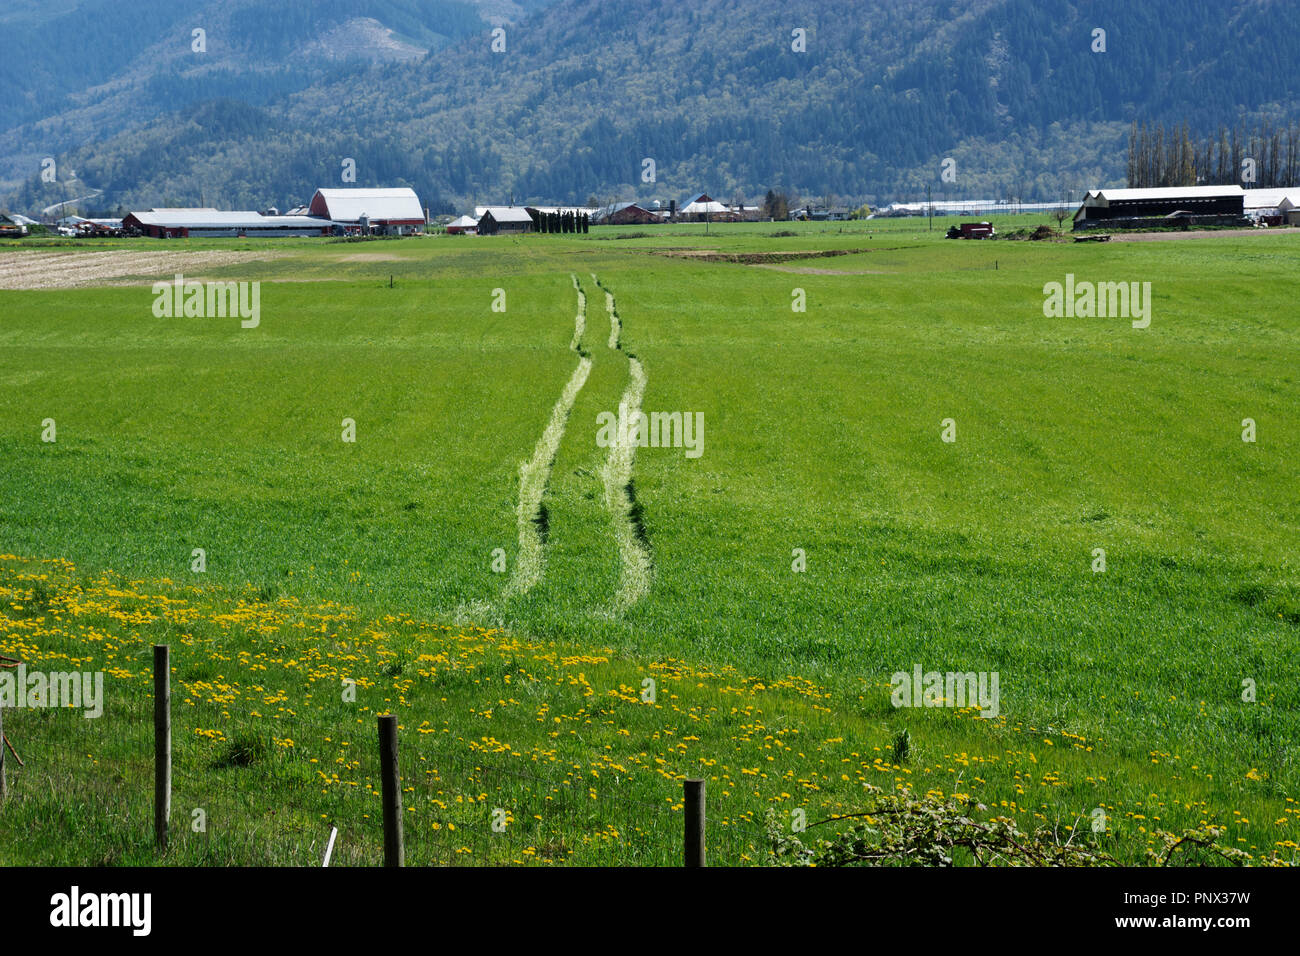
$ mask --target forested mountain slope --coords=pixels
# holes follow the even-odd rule
[[[955,198],[991,195],[1043,198],[1123,179],[1127,130],[1136,121],[1188,122],[1198,132],[1257,118],[1294,119],[1300,92],[1294,37],[1300,27],[1300,4],[1266,0],[1098,0],[1084,4],[1055,0],[846,0],[836,3],[758,0],[564,0],[550,4],[435,0],[144,0],[112,18],[90,16],[99,3],[53,3],[44,22],[26,22],[34,58],[3,68],[10,207],[27,211],[91,188],[103,190],[104,207],[195,202],[252,208],[301,202],[319,185],[339,185],[343,159],[355,159],[358,185],[412,184],[434,208],[483,201],[681,197],[700,188],[725,198],[781,186],[811,197],[882,199],[924,192]],[[78,16],[102,32],[87,41],[108,58],[65,80],[56,40]],[[77,177],[44,184],[37,175],[43,156],[54,156]],[[207,21],[208,60],[190,51],[191,27]],[[955,159],[955,180],[939,178],[943,159]],[[640,181],[647,157],[655,162],[656,183]]]

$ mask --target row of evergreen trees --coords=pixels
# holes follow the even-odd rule
[[[563,212],[546,212],[529,210],[534,222],[535,231],[545,233],[589,233],[589,215],[585,213]]]
[[[1221,126],[1216,134],[1207,134],[1197,142],[1185,124],[1167,129],[1162,125],[1133,125],[1130,135],[1128,158],[1128,183],[1130,187],[1144,187],[1240,184],[1246,188],[1265,187],[1288,187],[1300,185],[1300,126],[1277,127],[1265,122],[1252,132],[1239,125],[1230,130]]]

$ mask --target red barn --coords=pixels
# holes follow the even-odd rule
[[[655,224],[663,221],[659,214],[646,208],[635,202],[619,202],[603,210],[598,214],[601,223],[610,225]]]
[[[309,205],[310,214],[343,226],[348,231],[360,230],[363,218],[367,221],[372,231],[383,234],[400,235],[422,232],[425,224],[424,212],[416,193],[410,187],[396,188],[361,188],[317,189]]]

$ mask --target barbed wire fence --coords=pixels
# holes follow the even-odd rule
[[[4,766],[9,787],[3,817],[48,865],[228,865],[323,866],[328,853],[330,866],[378,866],[387,862],[381,720],[360,718],[344,756],[328,767],[302,754],[295,742],[319,736],[321,725],[290,712],[267,718],[268,731],[228,738],[209,728],[220,727],[224,704],[210,700],[178,702],[141,692],[116,701],[112,712],[90,721],[55,709],[6,709],[0,725],[23,757],[20,767],[12,757]],[[694,810],[683,796],[683,780],[665,772],[656,780],[560,763],[542,764],[509,751],[467,750],[458,742],[412,728],[401,732],[390,785],[397,786],[406,866],[527,866],[534,865],[681,866]],[[763,824],[744,811],[735,795],[716,787],[698,809],[707,821],[704,852],[709,865],[748,865],[762,860]],[[0,840],[0,864],[8,860]],[[157,749],[164,733],[170,746]]]
[[[20,709],[6,708],[3,717],[4,731],[22,762],[11,754],[5,770],[8,783],[0,832],[0,864],[10,865],[20,843],[41,846],[41,863],[52,866],[133,864],[146,865],[152,860],[150,836],[152,825],[153,735],[145,720],[119,719],[83,719],[82,713],[29,707]],[[102,757],[108,752],[132,754],[128,759]]]
[[[582,779],[578,773],[548,772],[504,755],[428,753],[410,746],[400,759],[408,863],[414,865],[507,865],[562,864],[575,857],[590,865],[631,866],[681,866],[690,813],[683,796],[683,781],[662,778],[663,800],[646,799],[645,787],[624,776],[606,774],[598,779]],[[715,807],[700,807],[715,822],[707,833],[706,855],[712,864],[738,865],[754,857],[761,832],[747,821],[735,823],[726,813],[731,801],[721,797]]]

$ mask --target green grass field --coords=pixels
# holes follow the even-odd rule
[[[215,240],[0,247],[34,257],[104,251],[277,253],[186,273],[187,278],[262,281],[259,327],[228,318],[155,318],[150,283],[171,272],[76,288],[0,292],[0,555],[0,652],[42,667],[116,668],[100,722],[66,712],[6,711],[4,727],[29,766],[10,769],[11,800],[0,812],[0,863],[313,863],[330,822],[341,829],[341,862],[375,862],[378,801],[364,802],[378,782],[372,715],[392,709],[402,718],[416,859],[434,863],[450,822],[472,835],[451,862],[673,863],[683,776],[706,776],[728,862],[763,862],[762,812],[806,808],[810,821],[860,806],[864,782],[953,796],[1067,835],[1104,807],[1108,828],[1090,838],[1119,860],[1141,862],[1163,831],[1222,825],[1224,844],[1291,862],[1300,838],[1300,576],[1300,336],[1291,295],[1300,233],[1100,244],[945,241],[942,220],[880,222],[601,229],[580,237],[426,238],[386,242]],[[214,823],[156,857],[149,825],[149,645],[173,644],[180,824],[202,805]],[[704,449],[637,448],[631,483],[612,481],[596,415],[617,410],[636,362],[646,374],[642,410],[703,413]],[[1001,716],[890,705],[891,674],[923,670],[999,673]],[[1078,280],[1152,282],[1151,327],[1120,318],[1044,318],[1043,285]],[[587,300],[580,349],[592,362],[545,476],[542,522],[519,517],[520,477],[576,367],[574,276]],[[652,567],[645,595],[626,603],[629,540],[644,546]],[[540,543],[541,573],[530,588],[511,587],[522,550]],[[757,254],[823,250],[849,254],[762,262]],[[613,294],[622,331],[612,349],[604,289]],[[907,729],[913,752],[895,765],[892,742]],[[497,806],[512,816],[502,839],[487,824]],[[1002,232],[1047,221],[1028,216],[994,221]],[[339,700],[341,678],[358,680],[357,702]],[[639,699],[647,675],[660,681],[655,704]],[[207,572],[191,572],[193,548],[206,549]],[[42,442],[43,420],[57,422],[57,442]]]

